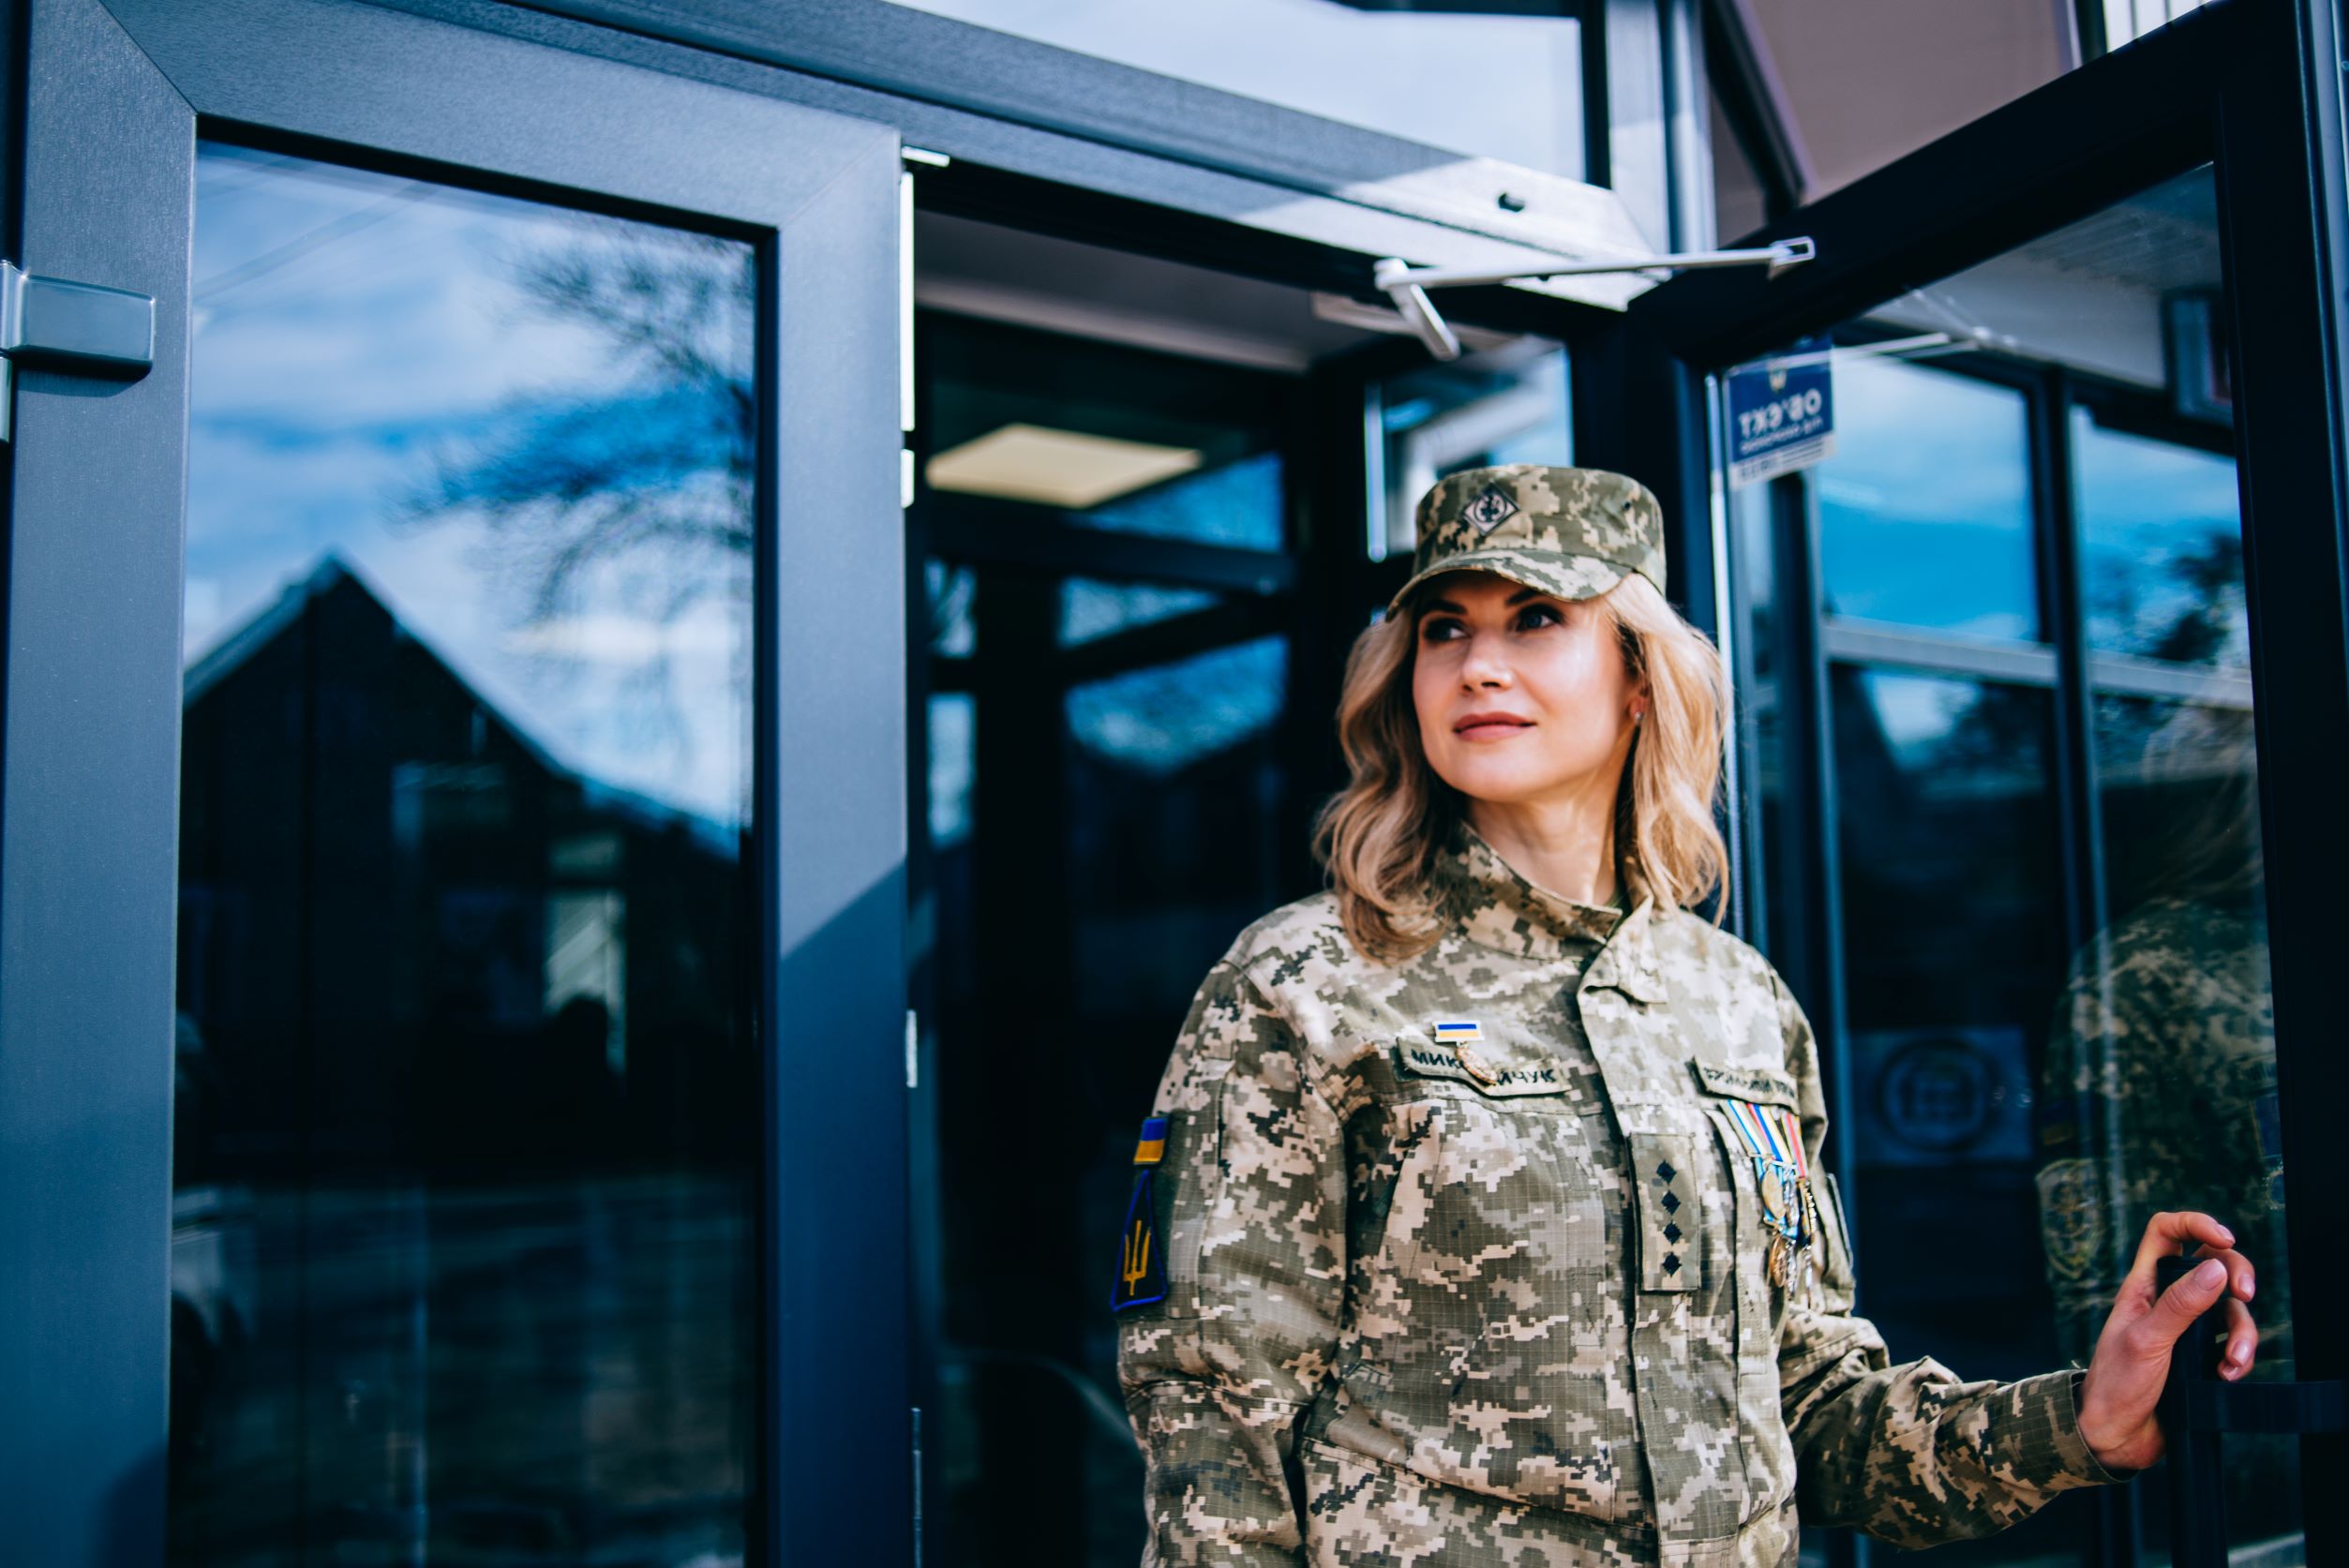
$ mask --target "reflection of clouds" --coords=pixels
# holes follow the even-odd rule
[[[1217,604],[1221,596],[1207,590],[1146,584],[1112,584],[1085,578],[1069,578],[1062,583],[1059,642],[1064,647],[1080,645],[1116,632],[1170,619]]]
[[[747,498],[708,426],[714,390],[682,389],[654,363],[661,323],[550,310],[522,269],[608,261],[625,281],[747,292],[749,248],[519,202],[433,187],[420,197],[402,180],[206,144],[199,160],[186,650],[190,660],[266,606],[327,554],[349,562],[410,629],[548,754],[584,776],[728,825],[742,820],[748,793],[748,560],[708,535],[748,531]],[[575,561],[560,605],[541,605],[532,574],[567,506],[621,503],[645,521],[621,559]],[[569,495],[454,497],[419,520],[412,505],[452,453],[512,455],[584,486]],[[684,345],[720,381],[750,375],[750,317],[721,298]],[[659,524],[684,520],[699,533],[662,538]]]
[[[1838,454],[1818,469],[1823,555],[1830,606],[1837,614],[1994,636],[2028,637],[2036,631],[2027,431],[2020,395],[1937,371],[1881,360],[1858,360],[1836,366],[1834,402]]]
[[[1286,639],[1273,635],[1073,688],[1067,696],[1068,724],[1079,745],[1100,757],[1162,777],[1265,731],[1279,715],[1285,696]]]
[[[1126,0],[911,0],[919,8],[1440,147],[1580,177],[1583,158],[1578,100],[1573,87],[1580,68],[1579,23],[1557,15],[1417,14],[1388,8],[1355,9],[1320,0],[1195,0],[1179,7],[1138,7]]]
[[[1974,705],[1979,690],[1970,682],[1871,673],[1866,684],[1884,739],[1904,766],[1915,766],[1953,735]]]
[[[707,606],[696,606],[681,619],[668,622],[608,612],[546,619],[509,631],[501,642],[507,651],[601,665],[641,665],[665,656],[730,654],[737,643],[738,630],[722,618],[706,613]]]

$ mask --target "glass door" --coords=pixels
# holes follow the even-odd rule
[[[23,265],[153,297],[157,352],[143,376],[27,371],[17,392],[7,749],[0,917],[17,934],[0,970],[9,1116],[82,1135],[5,1139],[7,1190],[61,1194],[5,1241],[15,1322],[53,1353],[15,1374],[26,1433],[70,1411],[68,1442],[23,1445],[10,1466],[43,1479],[0,1527],[9,1561],[678,1565],[909,1558],[911,1431],[904,1383],[901,583],[897,140],[890,128],[361,7],[288,4],[240,15],[59,0],[33,7]],[[853,1337],[880,1350],[845,1397],[837,1346]],[[327,61],[384,97],[318,92]]]
[[[1758,901],[1765,942],[1815,920],[1833,944],[1845,1106],[1835,1134],[1870,1314],[1901,1355],[1929,1351],[1971,1377],[2012,1378],[2087,1359],[2148,1218],[2182,1207],[2220,1215],[2260,1265],[2261,1381],[2294,1381],[2291,1289],[2238,474],[2237,426],[2213,308],[2223,293],[2213,170],[2204,165],[1832,329],[1834,455],[1806,472],[1728,492],[1731,546],[1759,619],[1807,604],[1819,662],[1790,683],[1823,681],[1826,700],[1805,724],[1752,734],[1765,864],[1821,859],[1816,909],[1790,885]],[[2295,1447],[2278,1436],[2233,1439],[2229,1529],[2267,1561],[2303,1555]],[[2073,1503],[1963,1554],[2093,1556],[2097,1510]],[[1808,842],[1784,785],[1804,770],[1786,752],[1815,744],[1833,840]],[[2126,1494],[2148,1549],[2168,1550],[2164,1471]],[[1746,671],[1749,694],[1784,714],[1788,671],[1763,661]],[[1974,1261],[1952,1269],[1953,1236]]]
[[[2300,775],[2322,772],[2349,708],[2312,665],[2339,636],[2342,423],[2326,354],[2343,206],[2331,90],[2302,96],[2303,67],[2334,60],[2326,7],[2217,7],[2071,77],[1763,231],[1817,239],[1820,261],[1778,279],[1684,276],[1639,301],[1633,321],[1666,344],[1667,373],[1711,383],[1717,414],[1728,376],[1828,359],[1835,424],[1832,453],[1795,473],[1734,485],[1726,421],[1709,434],[1736,679],[1746,933],[1774,958],[1822,1028],[1831,1077],[1831,1154],[1850,1204],[1861,1300],[1899,1361],[1932,1353],[1969,1378],[2010,1378],[2086,1361],[2145,1224],[2155,1211],[2193,1207],[2221,1217],[2259,1266],[2260,1384],[2324,1384],[2341,1376],[2342,1345],[2320,1312],[2343,1154],[2295,1105],[2331,1087],[2329,904],[2312,866],[2340,868],[2333,816],[2301,802]],[[2129,1487],[2072,1495],[1999,1537],[1942,1548],[1948,1561],[2288,1564],[2327,1560],[2328,1520],[2303,1502],[2340,1441],[2273,1389],[2228,1401],[2222,1440],[2204,1411],[2172,1432],[2172,1453],[2222,1453],[2222,1463],[2162,1466]]]

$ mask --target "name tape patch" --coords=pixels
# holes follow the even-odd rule
[[[1768,1068],[1731,1067],[1694,1060],[1690,1063],[1698,1085],[1707,1093],[1749,1102],[1776,1104],[1797,1109],[1796,1088],[1792,1081],[1782,1073]]]
[[[1524,1067],[1505,1067],[1484,1060],[1473,1067],[1463,1061],[1457,1048],[1409,1037],[1396,1040],[1395,1048],[1399,1068],[1407,1076],[1446,1079],[1466,1083],[1489,1096],[1564,1095],[1568,1086],[1566,1078],[1554,1065],[1545,1064]]]

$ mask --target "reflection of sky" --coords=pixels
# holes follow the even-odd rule
[[[1099,756],[1161,777],[1265,731],[1279,715],[1285,696],[1286,641],[1272,635],[1076,687],[1067,694],[1067,720],[1078,744]]]
[[[721,546],[597,559],[553,617],[535,613],[546,512],[494,520],[471,501],[404,517],[446,461],[461,469],[495,454],[591,463],[603,470],[589,503],[630,495],[667,514],[708,521],[740,513],[723,440],[712,433],[711,395],[630,355],[603,321],[549,315],[516,282],[522,261],[566,252],[713,277],[721,295],[698,347],[723,376],[746,379],[750,366],[748,247],[735,259],[648,227],[208,143],[199,158],[185,657],[191,663],[333,553],[351,564],[404,623],[534,741],[569,769],[726,824],[740,821],[747,793],[747,567]]]
[[[1123,630],[1164,620],[1217,604],[1221,596],[1208,590],[1147,584],[1114,584],[1085,578],[1069,578],[1062,583],[1059,642],[1063,648],[1084,644]]]
[[[975,777],[975,701],[968,694],[939,694],[928,700],[928,818],[934,848],[941,851],[959,844],[969,835],[971,825],[971,799]]]
[[[2074,411],[2074,449],[2091,648],[2126,653],[2149,654],[2177,622],[2208,609],[2203,590],[2184,571],[2188,558],[2239,541],[2240,527],[2236,466],[2226,457],[2099,426],[2082,411]],[[2222,603],[2229,632],[2214,664],[2248,668],[2248,628],[2238,565]]]
[[[1890,751],[1904,771],[1913,771],[1927,764],[1956,732],[1977,701],[1981,691],[1973,681],[1869,671],[1863,684]]]
[[[919,8],[1437,146],[1582,178],[1584,158],[1579,110],[1579,24],[1558,15],[1413,14],[1404,8],[1353,8],[1325,0],[1191,0],[1181,6],[1141,6],[1127,0],[907,0]]]
[[[2021,394],[1933,370],[1875,358],[1835,365],[1836,455],[1818,469],[1823,563],[1829,608],[1838,615],[1982,635],[2027,638],[2038,635],[2026,419]]]
[[[1283,548],[1282,472],[1279,454],[1266,451],[1152,487],[1131,498],[1089,509],[1082,515],[1088,525],[1113,531],[1178,538],[1197,543],[1275,551]]]

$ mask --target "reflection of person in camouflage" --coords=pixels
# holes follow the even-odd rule
[[[1333,888],[1250,925],[1202,984],[1145,1127],[1114,1302],[1128,1408],[1146,1459],[1150,1561],[1404,1565],[1792,1562],[1800,1522],[1855,1525],[1908,1546],[1999,1530],[2058,1493],[2149,1464],[2161,1449],[2151,1414],[2171,1340],[2201,1309],[2251,1292],[2251,1269],[2205,1216],[2166,1216],[2149,1232],[2091,1366],[2007,1384],[1962,1383],[1931,1359],[1893,1366],[1875,1328],[1851,1313],[1853,1277],[1832,1179],[1814,1175],[1825,1127],[1815,1042],[1801,1010],[1761,956],[1686,909],[1717,883],[1725,857],[1711,822],[1724,697],[1717,656],[1666,605],[1654,498],[1621,475],[1519,466],[1452,475],[1421,502],[1417,573],[1354,653],[1339,721],[1354,780],[1323,818]],[[2215,1260],[2156,1300],[2153,1263],[2199,1242]],[[2252,1330],[2239,1298],[2227,1301],[2229,1375],[2249,1365]]]
[[[2132,837],[2158,845],[2146,898],[2075,957],[2054,1015],[2039,1113],[2042,1238],[2064,1350],[2084,1358],[2127,1273],[2130,1239],[2156,1212],[2191,1207],[2223,1217],[2264,1258],[2260,1348],[2269,1368],[2289,1377],[2289,1293],[2283,1232],[2284,1176],[2278,1127],[2275,1052],[2261,872],[2252,718],[2250,711],[2182,706],[2145,735],[2140,757],[2106,767],[2105,796],[2150,815]]]

